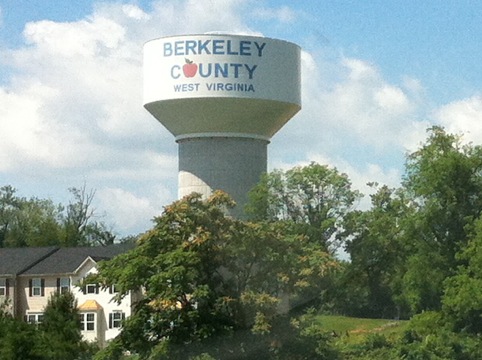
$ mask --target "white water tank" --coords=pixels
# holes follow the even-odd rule
[[[144,107],[174,135],[179,146],[179,198],[194,191],[207,196],[217,189],[224,190],[232,196],[238,205],[232,213],[241,218],[248,191],[259,181],[261,174],[267,170],[267,146],[271,137],[291,118],[301,109],[300,61],[300,48],[293,43],[263,37],[215,34],[199,35],[187,35],[161,38],[147,42],[144,47]]]

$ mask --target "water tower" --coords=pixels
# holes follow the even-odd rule
[[[144,46],[144,107],[174,135],[179,147],[179,198],[196,191],[206,197],[214,190],[221,189],[230,194],[238,204],[232,212],[233,216],[242,217],[248,191],[259,181],[261,174],[267,171],[267,146],[272,136],[292,117],[301,109],[300,73],[300,48],[293,43],[262,37],[218,34],[203,34],[160,38],[147,42]]]

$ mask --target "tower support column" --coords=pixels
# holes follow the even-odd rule
[[[248,200],[248,192],[259,182],[261,175],[267,171],[267,150],[268,140],[259,138],[228,136],[212,136],[186,137],[176,139],[179,146],[179,198],[194,192],[200,193],[204,197],[208,197],[214,190],[222,190],[229,194],[237,204],[235,208],[230,211],[231,215],[241,219],[245,218],[244,208]]]

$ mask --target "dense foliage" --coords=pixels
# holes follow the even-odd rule
[[[334,311],[364,316],[411,317],[410,326],[401,338],[393,340],[379,337],[377,346],[362,347],[345,352],[346,359],[482,359],[481,323],[482,311],[482,187],[482,148],[474,145],[462,145],[461,138],[447,133],[441,128],[435,127],[430,129],[427,141],[419,150],[408,156],[406,174],[400,189],[380,188],[372,198],[372,209],[354,214],[347,228],[349,238],[345,246],[352,260],[333,281],[344,290],[323,295],[332,302]]]
[[[364,210],[354,209],[361,194],[352,189],[349,178],[335,169],[315,163],[266,175],[250,195],[251,201],[247,208],[250,221],[231,219],[224,210],[234,204],[226,194],[217,191],[208,200],[193,194],[166,207],[162,215],[155,218],[153,228],[142,236],[133,250],[100,265],[100,272],[96,279],[105,287],[115,284],[120,291],[117,300],[132,290],[143,292],[132,316],[125,320],[120,335],[96,355],[96,359],[119,359],[129,350],[139,359],[250,359],[254,357],[269,359],[482,359],[482,216],[482,147],[471,144],[463,145],[462,138],[435,127],[428,129],[427,141],[407,157],[405,174],[398,189],[372,182],[371,207]],[[16,197],[13,187],[0,188],[0,246],[28,246],[51,245],[54,240],[66,245],[82,245],[94,242],[107,243],[114,240],[102,225],[89,222],[91,195],[82,190],[73,190],[74,200],[67,208],[55,206],[49,201]],[[59,344],[59,352],[79,344],[73,318],[66,309],[73,304],[53,302],[63,315],[49,316],[50,320],[38,328],[16,321],[2,311],[0,318],[0,359],[41,359],[42,333]],[[377,332],[368,334],[361,342],[351,343],[347,332],[343,337],[315,320],[319,312],[370,318],[411,319],[406,329],[393,338]],[[350,260],[336,260],[333,255],[342,247]],[[71,335],[57,334],[64,323],[71,325]],[[306,312],[307,306],[316,306],[316,311]],[[66,345],[67,338],[75,339],[74,344]]]
[[[44,312],[44,321],[40,324],[31,324],[16,319],[11,316],[6,302],[0,306],[0,358],[7,360],[75,360],[90,359],[97,349],[95,345],[83,341],[80,332],[80,319],[74,295],[68,292],[63,294],[55,293],[50,298]]]
[[[95,211],[92,205],[95,193],[93,190],[89,191],[85,187],[69,189],[73,199],[67,205],[55,204],[50,200],[33,197],[28,199],[17,195],[17,190],[8,184],[0,188],[0,247],[33,247],[57,245],[62,246],[87,246],[112,244],[116,237],[109,228],[101,221],[96,220]]]
[[[372,183],[375,192],[372,196],[372,206],[369,210],[351,212],[344,224],[345,248],[351,259],[333,279],[333,290],[324,292],[325,306],[331,304],[334,311],[344,314],[369,317],[408,318],[421,312],[431,310],[438,311],[442,309],[443,297],[449,285],[461,280],[461,275],[457,275],[458,280],[450,279],[464,268],[472,255],[467,254],[482,208],[482,152],[480,146],[462,145],[460,138],[446,133],[443,129],[436,127],[430,129],[427,141],[418,150],[407,157],[406,173],[400,188],[394,189]]]
[[[166,207],[162,215],[155,219],[155,226],[142,237],[134,250],[101,264],[97,280],[107,287],[115,283],[119,292],[117,300],[132,290],[142,289],[143,297],[136,307],[135,313],[124,323],[121,335],[99,358],[113,358],[113,349],[120,348],[138,353],[143,358],[174,357],[170,348],[177,345],[198,344],[219,336],[231,336],[234,331],[248,329],[261,336],[269,333],[272,328],[272,320],[288,306],[288,302],[306,289],[315,287],[319,281],[336,263],[320,244],[312,241],[307,237],[286,235],[284,224],[263,222],[255,223],[240,221],[227,216],[223,209],[234,205],[228,196],[221,192],[216,192],[205,201],[199,194],[190,195]]]
[[[359,192],[351,188],[351,182],[346,174],[339,173],[337,169],[311,162],[308,166],[299,166],[286,171],[277,170],[263,176],[259,184],[249,193],[250,201],[246,207],[246,211],[252,220],[265,220],[273,222],[282,222],[289,223],[291,232],[309,237],[311,241],[320,243],[327,251],[334,252],[340,243],[340,230],[343,226],[344,221],[356,202],[362,196]]]

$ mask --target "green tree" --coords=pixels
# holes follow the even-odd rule
[[[249,328],[257,334],[266,334],[270,332],[273,318],[279,311],[283,301],[298,290],[308,287],[324,276],[335,263],[323,249],[298,236],[284,236],[282,228],[269,223],[253,223],[240,221],[227,216],[223,210],[234,205],[231,199],[223,192],[217,192],[205,201],[197,194],[190,195],[166,207],[162,215],[155,219],[155,226],[140,239],[136,248],[109,261],[101,263],[97,280],[105,286],[115,284],[119,290],[117,301],[132,290],[143,289],[143,298],[138,304],[133,315],[125,321],[120,335],[109,348],[99,354],[98,358],[103,359],[118,353],[120,348],[138,352],[142,358],[161,358],[162,353],[169,353],[169,348],[176,345],[203,342],[218,335],[228,334],[235,330]]]
[[[78,246],[87,245],[86,234],[88,225],[94,215],[94,211],[92,204],[95,194],[94,190],[87,191],[85,184],[82,188],[70,188],[69,190],[73,198],[66,207],[66,215],[64,220],[65,234],[65,245],[70,246]]]
[[[480,217],[475,223],[473,229],[473,233],[466,248],[460,252],[458,258],[466,264],[459,267],[455,275],[446,279],[444,285],[445,290],[442,301],[443,305],[442,310],[443,318],[453,331],[461,332],[472,334],[478,334],[482,333],[482,326],[481,322],[482,314],[482,220]]]
[[[404,277],[403,286],[414,312],[430,309],[439,309],[444,279],[454,274],[458,266],[462,264],[456,255],[466,246],[468,239],[468,232],[474,220],[479,217],[482,206],[482,178],[479,173],[482,166],[482,148],[471,145],[462,145],[460,137],[448,134],[441,127],[429,128],[429,136],[425,144],[417,151],[408,156],[406,174],[403,185],[417,209],[409,224],[405,228],[407,241],[413,244],[412,256],[408,261],[407,271]],[[420,274],[427,274],[423,278]]]
[[[6,246],[7,239],[10,231],[15,221],[15,213],[19,210],[20,206],[20,202],[17,196],[15,195],[16,191],[12,186],[7,185],[0,188],[0,247]]]
[[[63,224],[65,235],[63,241],[63,245],[68,246],[89,246],[100,245],[104,246],[114,243],[116,237],[113,233],[102,221],[96,220],[96,211],[92,204],[95,196],[95,191],[91,189],[89,192],[84,184],[81,188],[70,188],[69,190],[73,198],[66,207],[66,213],[63,220]]]
[[[54,294],[49,300],[44,312],[44,321],[37,325],[27,323],[16,319],[11,316],[10,312],[6,311],[4,305],[0,306],[0,358],[11,360],[73,360],[90,359],[96,349],[82,340],[80,329],[79,316],[74,295],[70,293]]]
[[[16,195],[16,190],[10,186],[5,186],[0,189],[0,246],[16,247],[29,246],[45,246],[58,244],[63,234],[61,225],[62,211],[62,207],[54,205],[51,200],[44,200],[36,198],[27,199]]]
[[[44,312],[44,317],[43,321],[39,326],[40,339],[39,346],[39,352],[43,354],[45,358],[53,360],[73,360],[78,359],[89,353],[89,346],[82,340],[82,336],[80,330],[80,315],[77,308],[77,303],[74,295],[69,291],[64,293],[54,293],[49,300]]]
[[[382,185],[372,197],[372,206],[369,210],[352,212],[345,216],[344,226],[347,250],[351,260],[334,280],[331,293],[324,294],[333,298],[331,302],[349,313],[364,316],[399,316],[406,317],[423,311],[440,309],[445,279],[454,275],[459,267],[465,265],[468,259],[458,256],[467,246],[471,230],[482,209],[482,179],[480,172],[482,165],[482,151],[479,146],[463,145],[459,136],[448,134],[441,128],[433,127],[428,130],[428,139],[418,150],[407,156],[406,172],[400,189],[391,189]]]
[[[403,273],[408,250],[404,243],[404,228],[408,217],[413,211],[403,191],[372,183],[371,185],[376,191],[371,197],[372,206],[370,210],[351,212],[345,222],[345,233],[348,239],[345,246],[345,250],[350,256],[350,262],[346,264],[344,271],[339,278],[331,301],[337,304],[336,308],[346,314],[370,317],[395,317],[406,316],[403,301],[399,298],[400,292],[400,274]]]
[[[19,199],[20,206],[15,215],[15,221],[6,240],[7,246],[16,247],[21,247],[25,246],[36,247],[43,246],[58,245],[63,234],[61,223],[62,211],[62,207],[54,205],[51,200],[43,200],[35,198],[29,199]]]
[[[361,196],[359,192],[351,188],[351,183],[347,175],[339,172],[336,168],[332,168],[312,162],[310,165],[295,167],[286,171],[276,170],[264,176],[259,184],[253,188],[249,195],[250,201],[245,211],[255,220],[278,221],[282,220],[291,222],[293,231],[307,236],[313,241],[320,243],[328,250],[332,251],[337,247],[343,220],[352,209],[354,204]]]
[[[34,197],[29,199],[17,196],[16,191],[12,186],[5,186],[0,189],[0,247],[22,247],[27,246],[31,247],[59,245],[64,246],[81,246],[108,245],[114,243],[116,236],[102,221],[98,220],[92,205],[95,193],[92,189],[89,193],[84,184],[82,188],[69,188],[73,198],[66,207],[54,204],[50,199],[41,199]]]
[[[455,254],[465,245],[467,238],[465,225],[477,218],[481,210],[482,200],[479,194],[482,187],[482,179],[479,173],[482,163],[482,153],[479,147],[468,145],[462,146],[460,137],[446,133],[442,128],[434,127],[429,130],[429,136],[426,143],[417,151],[408,156],[404,185],[420,208],[421,217],[418,225],[424,242],[428,242],[431,246],[449,261],[449,268],[456,264]]]
[[[0,304],[0,359],[17,360],[44,360],[45,358],[39,353],[37,348],[38,340],[38,333],[36,329],[33,325],[18,320],[12,317],[11,313],[7,309],[7,302]]]

